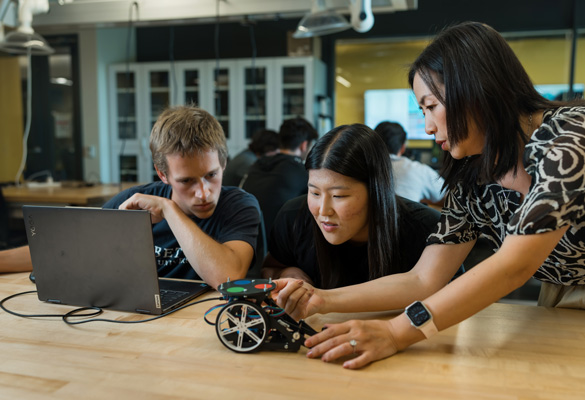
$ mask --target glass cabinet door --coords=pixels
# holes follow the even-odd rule
[[[230,139],[230,125],[229,121],[230,111],[229,107],[230,99],[230,70],[226,68],[219,68],[221,69],[214,68],[214,103],[213,107],[215,116],[221,125],[228,140]]]
[[[141,157],[139,154],[119,154],[119,167],[120,165],[119,176],[120,182],[139,182],[143,183],[156,181],[160,180],[152,162],[147,158],[146,163],[150,170],[150,176],[144,177],[142,172]]]
[[[119,176],[120,182],[138,182],[139,168],[138,155],[119,155],[119,165],[120,167],[119,172]]]
[[[151,129],[159,115],[170,105],[169,71],[149,71],[150,95],[150,115],[151,121],[149,128]]]
[[[117,119],[117,131],[119,140],[124,140],[128,139],[133,140],[137,138],[136,111],[136,99],[135,95],[136,91],[136,79],[134,71],[116,72]]]
[[[183,98],[184,104],[190,104],[199,105],[201,100],[200,97],[200,74],[199,69],[193,69],[191,70],[186,70],[183,72],[184,86],[184,94]]]
[[[244,111],[245,127],[245,138],[250,139],[254,133],[262,129],[266,129],[267,111],[266,103],[267,97],[267,67],[247,67],[244,73],[244,95],[245,107]]]
[[[283,120],[305,115],[305,93],[306,89],[305,82],[305,66],[284,66],[282,72],[282,108],[283,106],[282,113]]]

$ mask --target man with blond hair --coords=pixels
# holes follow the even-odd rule
[[[255,198],[241,189],[233,187],[222,187],[222,177],[227,159],[227,148],[224,132],[216,119],[204,110],[193,106],[179,106],[165,110],[158,118],[151,132],[150,147],[154,165],[160,181],[127,189],[117,195],[105,204],[103,208],[141,209],[150,211],[159,276],[186,279],[202,279],[214,288],[229,278],[234,279],[244,278],[254,258],[260,220],[259,206]],[[12,254],[0,255],[0,270],[30,270],[30,258],[22,248],[14,250]],[[20,264],[8,265],[9,259]],[[15,256],[21,256],[17,262]]]

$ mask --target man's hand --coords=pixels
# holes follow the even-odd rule
[[[119,206],[119,209],[132,210],[146,210],[150,212],[152,224],[155,224],[161,221],[165,218],[164,214],[164,210],[172,200],[157,196],[141,194],[142,193],[136,193],[125,201]]]

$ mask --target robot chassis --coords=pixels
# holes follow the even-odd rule
[[[215,326],[217,335],[222,344],[234,352],[245,353],[263,350],[297,352],[307,336],[318,333],[301,319],[298,323],[275,304],[269,293],[277,286],[271,279],[242,279],[234,281],[227,281],[219,286],[218,291],[229,301],[220,311],[217,317]]]

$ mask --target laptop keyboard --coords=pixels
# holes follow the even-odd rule
[[[164,305],[168,304],[173,303],[179,299],[189,294],[188,292],[182,291],[168,290],[162,289],[160,290],[161,300],[162,304]]]

